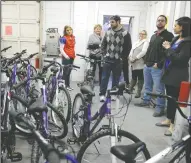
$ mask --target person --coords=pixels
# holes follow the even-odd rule
[[[157,29],[158,29],[152,36],[150,40],[149,46],[145,55],[144,60],[145,65],[144,68],[144,91],[143,100],[139,103],[135,103],[135,106],[144,107],[149,106],[152,97],[146,94],[148,92],[152,92],[153,90],[153,86],[154,84],[154,89],[156,93],[160,93],[164,94],[165,93],[165,89],[164,85],[161,81],[163,62],[164,64],[164,50],[162,46],[162,44],[165,40],[171,42],[173,37],[174,37],[173,34],[165,29],[165,25],[167,24],[167,19],[165,15],[161,15],[157,18],[156,25]],[[165,103],[165,99],[163,98],[157,98],[156,101],[156,106],[155,111],[153,115],[155,117],[159,117],[164,115]]]
[[[65,65],[73,64],[75,57],[75,36],[73,35],[73,31],[72,27],[71,27],[67,25],[64,28],[63,35],[64,36],[60,38],[60,50],[62,58],[62,64]],[[70,87],[70,79],[71,69],[67,68],[64,68],[64,72],[63,77],[65,81],[66,88],[70,91],[74,89]]]
[[[135,98],[140,98],[141,96],[141,92],[143,87],[144,81],[143,73],[144,63],[143,57],[145,56],[147,49],[149,45],[149,43],[147,39],[147,34],[146,30],[142,30],[139,34],[139,39],[133,46],[129,55],[129,59],[132,70],[132,79],[130,83],[130,87],[129,88],[130,92],[133,92],[133,89],[137,82],[138,85],[137,94],[136,92]],[[138,84],[137,81],[137,79],[138,80]]]
[[[101,35],[102,27],[100,24],[98,24],[94,26],[94,33],[89,36],[88,45],[89,53],[89,57],[92,58],[96,59],[101,60],[101,43],[102,39]],[[102,67],[101,62],[100,61],[99,63],[98,61],[99,73],[99,86],[101,83]],[[93,75],[95,76],[96,67],[97,65],[95,64],[90,65],[93,66]]]
[[[102,55],[104,56],[104,60],[111,62],[109,63],[104,63],[103,66],[102,79],[100,89],[100,101],[103,102],[105,101],[105,96],[107,89],[110,74],[112,71],[112,87],[113,87],[118,85],[122,67],[122,58],[127,58],[131,48],[131,38],[129,32],[124,29],[120,23],[121,22],[121,18],[117,15],[110,17],[110,23],[111,27],[105,34],[101,45]],[[115,97],[112,97],[113,100],[115,100]]]
[[[163,68],[163,72],[162,81],[165,85],[166,89],[166,94],[175,98],[178,100],[180,90],[180,86],[182,81],[187,81],[189,80],[189,76],[188,63],[191,56],[191,30],[190,32],[191,26],[191,19],[188,17],[181,17],[175,21],[174,29],[174,33],[178,35],[178,36],[174,38],[172,42],[164,41],[162,45],[166,49],[165,52],[166,60]],[[167,119],[161,122],[156,124],[156,126],[165,126],[169,127],[165,132],[166,137],[167,136],[172,136],[172,133],[174,129],[174,122],[176,110],[176,106],[171,100],[167,100]]]

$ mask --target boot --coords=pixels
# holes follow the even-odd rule
[[[143,80],[138,80],[138,87],[137,92],[135,96],[135,98],[140,98],[141,97],[141,93],[143,86],[144,83]]]
[[[164,135],[167,136],[172,136],[172,134],[174,130],[174,124],[171,123],[169,128],[165,131]]]
[[[130,83],[129,89],[130,93],[133,93],[134,86],[136,85],[137,81],[132,79]]]

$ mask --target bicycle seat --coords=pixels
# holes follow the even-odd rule
[[[56,67],[51,67],[51,72],[56,73],[60,70]]]
[[[110,152],[114,155],[121,160],[125,162],[130,162],[130,163],[134,162],[134,160],[139,152],[140,151],[144,148],[146,147],[145,143],[141,142],[137,142],[139,143],[135,143],[130,145],[123,145],[115,146],[111,147]]]
[[[95,94],[91,87],[86,85],[84,86],[82,86],[80,90],[82,94],[93,96],[95,96]]]
[[[28,112],[32,114],[36,112],[41,112],[46,111],[47,113],[48,109],[44,104],[43,102],[43,98],[41,97],[37,99],[33,104],[29,106],[28,111]]]

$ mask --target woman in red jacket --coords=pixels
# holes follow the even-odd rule
[[[75,36],[73,36],[73,29],[69,26],[65,26],[64,28],[64,32],[62,33],[64,33],[63,37],[60,38],[60,50],[62,57],[62,64],[64,65],[73,64],[75,57]],[[68,90],[72,90],[74,89],[70,87],[70,79],[71,69],[67,69],[67,71],[65,68],[65,72],[66,72],[63,77],[64,77],[65,83],[66,86]]]

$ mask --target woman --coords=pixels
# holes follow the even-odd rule
[[[69,26],[65,26],[64,29],[63,33],[64,33],[63,37],[60,38],[60,50],[62,57],[62,64],[64,65],[73,64],[75,57],[75,36],[73,36],[73,29]],[[63,74],[63,75],[65,82],[66,88],[71,91],[72,90],[74,89],[70,87],[70,79],[71,69],[68,68],[64,70],[67,73]]]
[[[101,57],[101,49],[100,47],[102,38],[101,36],[102,26],[99,24],[98,24],[94,26],[94,33],[89,36],[88,45],[89,53],[89,57],[91,57],[95,59],[99,59],[100,61]],[[99,71],[99,84],[101,84],[101,83],[102,67],[100,62],[98,63]],[[94,64],[90,66],[93,66],[93,74],[95,77],[96,66],[98,65]]]
[[[191,42],[191,19],[188,17],[182,17],[178,19],[177,19],[174,26],[174,33],[179,35],[173,39],[171,43],[167,42],[168,41],[163,42],[163,46],[165,49],[166,60],[163,69],[163,74],[162,81],[165,85],[166,89],[166,94],[175,98],[178,100],[181,82],[183,81],[187,81],[189,80],[189,76],[188,63],[191,56],[191,48],[190,50]],[[167,131],[165,131],[165,135],[168,136],[172,136],[172,133],[174,129],[174,122],[176,111],[176,107],[174,103],[172,101],[168,100],[167,107],[167,119],[161,122],[156,124],[158,126],[164,126],[169,127]]]
[[[144,62],[143,58],[146,53],[147,49],[149,45],[149,42],[147,40],[147,32],[144,30],[142,30],[139,34],[139,39],[133,46],[129,55],[129,58],[130,64],[132,68],[132,79],[130,83],[130,91],[131,93],[138,80],[138,87],[137,92],[135,96],[135,98],[140,98],[142,89],[144,83],[143,70],[144,66]]]

